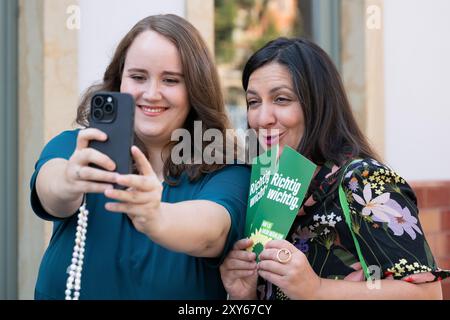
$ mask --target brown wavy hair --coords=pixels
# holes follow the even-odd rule
[[[190,111],[182,128],[188,129],[193,139],[194,120],[202,121],[203,131],[212,128],[219,129],[226,138],[225,130],[231,126],[226,113],[218,75],[213,59],[205,43],[197,29],[185,19],[172,14],[156,15],[147,17],[138,22],[125,36],[120,42],[109,65],[105,71],[102,83],[90,86],[83,95],[77,111],[76,123],[85,127],[89,126],[90,100],[95,93],[101,91],[120,91],[121,79],[128,50],[135,38],[143,32],[151,30],[156,32],[173,42],[179,51],[190,105]],[[198,179],[204,173],[213,172],[223,167],[223,164],[187,164],[175,165],[169,156],[164,163],[164,178],[167,183],[174,185],[182,173],[185,171],[191,181]],[[135,133],[135,143],[147,156],[147,150]],[[164,150],[170,152],[177,142],[168,142]],[[202,153],[206,146],[206,142],[202,142]],[[192,140],[191,146],[195,145]]]

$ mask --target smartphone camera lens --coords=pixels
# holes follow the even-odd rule
[[[112,114],[114,107],[113,109],[113,104],[111,103],[107,103],[105,104],[103,109],[104,109],[105,114]]]
[[[104,101],[103,97],[99,96],[96,96],[93,100],[93,106],[96,107],[100,107],[102,106]]]
[[[95,109],[93,112],[93,118],[95,121],[99,121],[100,120],[103,118],[103,111],[100,109]]]

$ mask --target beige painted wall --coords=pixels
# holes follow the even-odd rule
[[[366,124],[366,82],[364,69],[365,61],[365,55],[363,54],[365,50],[365,30],[364,26],[365,20],[365,10],[364,2],[359,0],[341,0],[341,10],[342,14],[341,21],[341,75],[354,113],[357,121],[361,128],[365,128]]]
[[[32,212],[29,203],[29,190],[28,181],[33,171],[34,162],[40,151],[44,139],[43,120],[44,116],[43,67],[42,63],[43,57],[43,27],[43,1],[37,1],[29,2],[25,0],[20,0],[19,35],[19,148],[18,217],[18,299],[31,299],[38,265],[44,248],[44,241],[43,237],[44,225]]]
[[[384,35],[383,12],[383,6],[384,0],[365,0],[366,12],[365,35],[365,55],[366,65],[365,69],[366,83],[366,126],[365,131],[370,141],[382,158],[385,158],[385,111],[384,88],[385,84],[384,73]]]
[[[78,2],[74,0],[36,0],[32,1],[20,0],[19,33],[19,176],[18,189],[19,199],[18,238],[19,256],[18,285],[19,299],[32,299],[38,267],[44,250],[48,242],[51,224],[46,224],[35,216],[30,207],[29,200],[29,180],[33,172],[34,165],[45,143],[60,131],[70,128],[75,115],[77,96],[77,75],[76,71],[77,55],[77,32],[66,28],[66,20],[68,16],[66,12],[68,6]]]
[[[67,13],[68,8],[78,3],[78,0],[45,0],[44,13],[44,72],[45,76],[44,89],[44,96],[45,116],[44,120],[45,136],[45,141],[47,141],[62,131],[71,128],[76,117],[76,111],[78,99],[78,80],[77,76],[78,56],[78,29],[74,28],[68,28],[67,22],[72,19],[73,13]]]
[[[384,76],[383,17],[383,0],[341,0],[342,17],[341,36],[342,78],[358,123],[379,155],[384,159],[385,151],[385,129]]]
[[[212,54],[214,54],[214,0],[186,0],[186,19],[190,22],[199,30],[206,42]]]

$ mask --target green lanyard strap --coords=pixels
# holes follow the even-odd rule
[[[367,280],[371,280],[371,277],[369,273],[367,265],[361,252],[360,246],[355,234],[352,223],[349,206],[346,197],[345,193],[342,187],[343,180],[348,167],[352,164],[362,160],[354,160],[345,166],[342,174],[339,185],[339,196],[340,202],[345,218],[346,223],[348,226],[352,235],[357,252],[364,274]]]

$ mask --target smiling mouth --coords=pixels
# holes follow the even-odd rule
[[[163,113],[170,108],[166,107],[156,106],[151,106],[139,105],[138,106],[142,111],[144,114],[144,115],[152,117],[157,116]]]
[[[282,133],[282,134],[271,136],[265,136],[263,141],[267,146],[271,146],[276,144],[279,143],[280,139],[284,136],[285,133]]]

